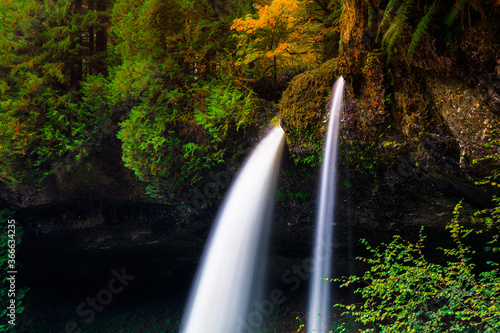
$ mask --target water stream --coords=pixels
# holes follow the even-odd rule
[[[316,225],[313,253],[313,272],[312,270],[308,307],[308,332],[328,332],[328,328],[331,324],[330,315],[331,311],[330,288],[331,282],[323,280],[332,277],[331,265],[332,257],[332,243],[334,228],[334,217],[336,194],[337,161],[338,139],[338,135],[344,87],[344,81],[341,76],[336,82],[333,88],[330,106],[328,129],[327,134],[319,181],[318,204],[317,208]]]
[[[273,128],[257,146],[242,167],[240,173],[231,187],[219,211],[207,242],[184,315],[181,332],[188,333],[210,332],[215,333],[231,333],[241,331],[252,299],[257,293],[254,289],[256,285],[255,281],[262,266],[262,248],[265,248],[268,241],[267,237],[278,172],[284,145],[284,133],[280,126]]]

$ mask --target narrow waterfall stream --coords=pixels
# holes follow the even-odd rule
[[[331,283],[322,279],[332,277],[331,267],[332,253],[332,246],[336,192],[337,162],[338,136],[344,86],[344,81],[341,76],[336,82],[333,88],[330,105],[328,129],[324,153],[319,181],[318,204],[317,209],[313,255],[313,268],[309,293],[308,314],[308,332],[328,332],[328,328],[331,323],[330,315],[331,311],[330,300],[330,287]]]

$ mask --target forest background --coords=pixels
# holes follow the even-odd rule
[[[241,145],[256,139],[270,121],[280,121],[286,133],[291,156],[297,165],[317,166],[321,159],[325,109],[333,81],[342,74],[347,82],[347,118],[343,142],[351,151],[352,162],[358,172],[375,176],[376,161],[386,157],[384,149],[391,148],[395,131],[420,148],[425,135],[438,126],[432,112],[436,99],[431,90],[439,91],[427,78],[443,77],[451,82],[459,78],[467,86],[480,86],[486,107],[498,118],[499,110],[499,1],[459,0],[276,0],[272,1],[190,0],[120,0],[112,1],[82,0],[66,1],[2,0],[0,5],[0,176],[2,191],[21,198],[43,193],[52,183],[67,177],[76,169],[95,170],[96,156],[111,150],[118,153],[128,174],[149,197],[162,203],[177,204],[183,201],[182,192],[194,186],[202,187],[212,172],[224,168],[225,163],[242,158]],[[498,124],[496,120],[485,122],[475,124],[485,130],[481,149],[463,142],[455,143],[461,158],[456,164],[491,192],[494,204],[477,213],[490,231],[498,225],[497,185],[498,169]],[[483,296],[466,311],[457,302],[436,312],[446,325],[454,321],[498,329],[499,314],[490,310],[499,297],[498,265],[491,261],[492,270],[481,281],[477,294]],[[459,243],[469,232],[451,227],[458,246],[457,252],[447,252],[459,258],[458,264],[445,267],[424,266],[439,273],[432,282],[455,289],[463,297],[472,290],[466,249]],[[418,326],[405,316],[404,327],[422,327],[422,321],[438,324],[434,317],[419,314],[413,317]],[[374,312],[357,312],[365,321],[386,322],[387,314]],[[432,301],[454,298],[443,292],[438,295],[421,294],[423,304],[436,306]],[[487,247],[490,252],[498,251],[498,234]],[[398,258],[422,268],[421,263],[403,255]],[[464,279],[461,285],[451,285],[457,276]],[[388,265],[383,272],[394,270],[397,265]],[[365,276],[379,282],[389,280]],[[390,258],[394,251],[390,251],[382,258]]]

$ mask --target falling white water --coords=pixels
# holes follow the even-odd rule
[[[201,265],[198,271],[184,315],[181,332],[186,333],[208,332],[213,333],[237,333],[247,331],[247,313],[253,293],[252,288],[260,260],[259,254],[267,242],[266,238],[276,181],[284,143],[284,132],[279,126],[272,129],[254,150],[243,166],[240,173],[231,187],[219,211],[203,254]]]
[[[319,187],[316,226],[313,254],[313,268],[310,287],[308,310],[308,332],[327,332],[330,325],[330,315],[331,311],[330,304],[330,282],[322,279],[331,277],[332,244],[336,193],[335,187],[337,168],[337,158],[338,136],[341,109],[344,86],[344,81],[341,76],[336,82],[332,91],[332,96],[330,104],[330,116],[328,127],[325,150],[322,162]]]

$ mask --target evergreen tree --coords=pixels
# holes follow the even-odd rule
[[[125,165],[132,169],[139,178],[147,183],[151,194],[163,197],[183,185],[195,183],[202,178],[203,172],[215,164],[222,162],[230,149],[226,141],[231,137],[236,142],[235,132],[244,128],[248,114],[255,110],[252,95],[236,81],[231,50],[235,47],[228,27],[241,7],[232,2],[186,1],[163,1],[153,0],[140,2],[129,0],[123,0],[116,3],[113,10],[113,32],[123,63],[113,71],[113,96],[116,101],[130,106],[128,118],[120,124],[121,129],[118,135],[123,144],[123,158]]]
[[[0,18],[3,22],[0,29],[0,85],[1,89],[0,120],[1,135],[0,142],[0,178],[11,186],[19,185],[22,180],[40,180],[62,167],[67,169],[81,161],[91,150],[90,138],[95,135],[100,123],[107,117],[105,90],[106,80],[101,76],[92,76],[91,73],[105,73],[104,66],[105,60],[95,58],[96,50],[100,51],[99,56],[104,56],[103,40],[97,32],[107,30],[106,14],[90,8],[89,3],[82,0],[68,1],[48,1],[44,2],[21,0],[17,1],[5,1],[0,3]],[[96,32],[95,36],[89,37],[92,31]]]

